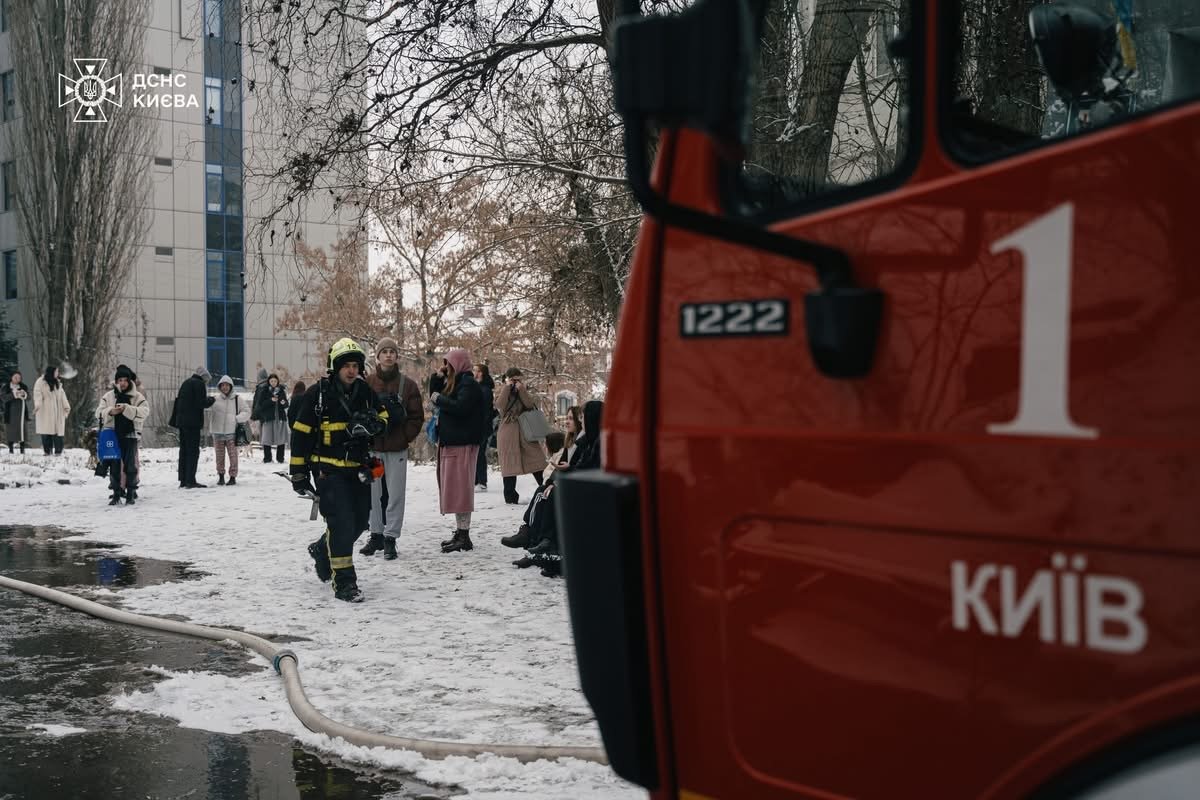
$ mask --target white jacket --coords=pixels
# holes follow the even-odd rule
[[[209,417],[209,430],[212,435],[233,435],[236,431],[236,424],[248,421],[252,410],[252,403],[250,397],[239,397],[235,391],[231,391],[229,395],[225,395],[218,390],[213,405],[205,410]],[[223,383],[233,383],[228,376],[222,376],[218,382],[218,386]]]
[[[40,435],[54,435],[61,436],[65,435],[65,426],[67,417],[70,412],[70,405],[60,379],[57,389],[53,390],[41,375],[34,384],[34,403],[36,423],[36,432]]]
[[[121,415],[132,421],[134,426],[133,437],[140,438],[145,422],[149,415],[150,409],[146,398],[132,386],[129,391],[130,401],[126,405]],[[102,396],[98,410],[100,420],[102,428],[115,428],[115,418],[107,412],[116,405],[116,389],[111,389]]]

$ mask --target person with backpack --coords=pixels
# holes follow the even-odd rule
[[[232,379],[227,375],[222,375],[218,382],[218,391],[213,403],[207,410],[209,417],[209,427],[215,451],[218,485],[235,485],[238,472],[237,426],[248,421],[251,413],[250,402],[243,407],[239,396],[234,392]],[[226,455],[229,461],[228,480],[226,482]]]

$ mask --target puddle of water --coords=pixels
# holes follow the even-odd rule
[[[116,690],[137,691],[160,679],[144,668],[151,663],[173,671],[197,670],[235,676],[262,669],[241,651],[211,642],[107,623],[19,593],[0,590],[0,800],[36,800],[66,796],[82,800],[136,797],[241,800],[248,798],[375,800],[379,798],[447,798],[456,792],[446,788],[429,786],[394,773],[364,774],[325,756],[298,749],[291,738],[275,732],[233,736],[180,728],[164,718],[112,710],[109,698]],[[43,528],[0,527],[0,569],[6,576],[50,586],[142,586],[197,577],[186,565],[117,555],[112,546],[69,539],[66,531]],[[42,724],[59,725],[87,731],[59,737],[29,726]]]

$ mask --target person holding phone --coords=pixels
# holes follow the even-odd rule
[[[542,484],[547,455],[541,443],[526,441],[522,435],[519,422],[521,414],[536,407],[536,399],[524,384],[521,370],[513,366],[504,373],[504,383],[495,400],[495,406],[502,416],[497,435],[497,446],[504,489],[505,503],[516,504],[521,501],[516,486],[517,476],[532,474],[539,488]]]
[[[122,363],[116,368],[113,387],[101,399],[98,412],[102,429],[115,429],[120,443],[121,455],[119,464],[115,463],[109,471],[111,495],[109,505],[118,505],[124,496],[126,505],[134,505],[137,497],[138,479],[138,445],[145,422],[149,415],[149,405],[144,395],[138,391],[134,383],[135,377],[131,369]],[[125,479],[125,488],[122,490],[122,473]]]

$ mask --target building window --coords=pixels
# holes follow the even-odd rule
[[[173,161],[171,158],[161,157],[155,157],[154,162],[155,166],[171,167],[173,165]]]
[[[205,34],[210,37],[221,37],[222,0],[204,0],[205,14]]]
[[[155,252],[156,256],[173,256],[173,247],[155,246]]]
[[[18,297],[17,278],[17,271],[16,250],[10,250],[3,253],[3,257],[4,279],[5,283],[4,290],[6,299],[15,299]]]
[[[206,164],[206,207],[209,212],[219,212],[223,211],[222,194],[223,172],[221,165]]]
[[[166,76],[171,76],[171,69],[166,67],[161,67],[157,66],[153,68],[153,74],[157,75]]]
[[[208,300],[225,300],[225,266],[223,254],[217,253],[210,253],[207,257],[206,279],[207,295]]]
[[[2,210],[6,212],[16,209],[16,185],[15,162],[11,161],[7,161],[0,164],[0,183],[2,183],[2,189],[3,199]]]
[[[174,347],[175,343],[175,340],[173,336],[157,336],[155,340],[156,347]]]
[[[0,75],[0,103],[2,103],[2,108],[0,112],[3,121],[8,121],[16,118],[15,102],[15,95],[14,72],[8,71]]]
[[[217,78],[205,77],[205,84],[206,121],[210,124],[217,126],[222,126],[222,81]]]
[[[565,391],[561,391],[556,394],[555,401],[555,406],[556,416],[560,417],[564,417],[568,414],[571,407],[577,404],[577,397],[573,392]]]

